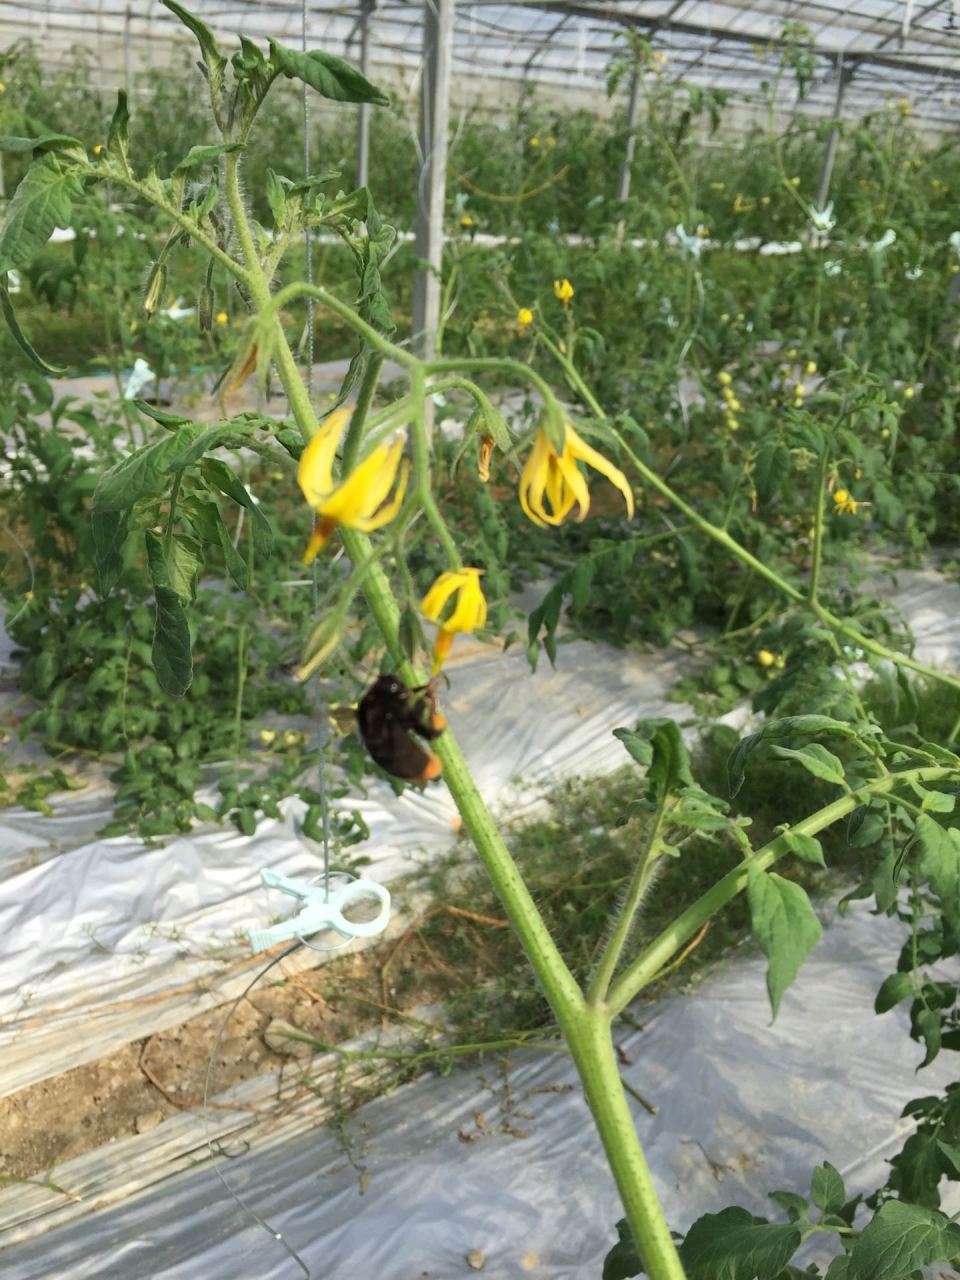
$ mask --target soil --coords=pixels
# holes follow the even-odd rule
[[[310,1047],[277,1033],[277,1023],[285,1023],[326,1044],[340,1043],[384,1021],[428,1004],[450,989],[449,969],[442,973],[414,930],[400,938],[326,963],[319,968],[278,981],[268,977],[230,1014],[229,1005],[207,1012],[173,1028],[131,1043],[114,1053],[0,1099],[0,1183],[47,1177],[56,1184],[56,1166],[119,1138],[149,1131],[180,1110],[202,1107],[208,1063],[222,1028],[218,1052],[210,1067],[210,1098],[254,1076],[279,1070],[292,1059],[310,1055]],[[273,1052],[263,1037],[274,1023],[268,1039],[283,1052]],[[403,995],[391,1003],[398,988]]]

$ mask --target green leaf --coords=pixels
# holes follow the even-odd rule
[[[49,133],[33,137],[26,137],[6,135],[0,136],[0,152],[19,153],[32,152],[35,156],[51,151],[77,149],[84,150],[84,145],[81,140],[69,135]]]
[[[101,512],[127,509],[142,498],[165,491],[168,477],[174,471],[184,469],[222,442],[223,438],[252,430],[256,423],[231,420],[208,425],[190,424],[178,428],[173,434],[140,448],[110,469],[100,478],[93,496],[93,509]]]
[[[834,1258],[831,1262],[826,1273],[825,1280],[851,1280],[850,1265],[850,1259],[848,1255],[843,1254]]]
[[[954,828],[946,829],[925,813],[917,816],[915,831],[916,838],[921,850],[921,871],[940,900],[945,918],[953,930],[960,932],[960,830]]]
[[[337,56],[317,49],[303,53],[289,49],[270,38],[270,62],[275,71],[289,78],[299,79],[327,98],[335,101],[387,105],[389,101],[388,97],[367,80],[359,71]]]
[[[914,1270],[938,1262],[948,1262],[960,1252],[960,1227],[952,1223],[940,1212],[895,1200],[887,1200],[863,1230],[850,1255],[849,1280],[906,1280]]]
[[[190,634],[185,612],[176,591],[168,587],[157,586],[155,590],[156,606],[156,618],[152,649],[152,661],[158,681],[163,691],[174,698],[183,696],[191,684],[193,672]]]
[[[769,1193],[769,1197],[783,1209],[791,1222],[807,1220],[809,1211],[809,1204],[805,1198],[795,1193],[778,1191]]]
[[[175,175],[216,160],[222,155],[241,150],[243,144],[237,143],[221,143],[206,145],[193,145],[187,154],[177,165],[172,172]]]
[[[794,979],[801,965],[821,936],[822,928],[804,889],[771,872],[761,871],[754,863],[748,867],[748,896],[753,930],[768,960],[767,986],[774,1018],[778,1011],[782,995]]]
[[[200,46],[204,61],[211,72],[217,72],[221,79],[226,62],[209,28],[199,19],[174,0],[160,0],[194,34]]]
[[[128,512],[104,512],[92,511],[91,521],[97,569],[102,593],[107,594],[115,584],[123,568],[122,551],[127,535]]]
[[[742,786],[747,758],[762,742],[773,743],[815,737],[823,734],[848,738],[856,740],[864,732],[845,722],[824,715],[797,715],[770,722],[761,731],[744,737],[736,746],[728,761],[727,770],[731,797],[735,796]],[[824,753],[832,760],[837,760],[829,753]]]
[[[783,841],[791,852],[795,855],[806,861],[822,867],[826,866],[821,844],[816,838],[794,831],[788,828],[780,833]]]
[[[53,377],[62,375],[67,370],[47,364],[35,350],[21,329],[12,303],[10,299],[6,284],[0,284],[0,308],[14,339],[25,355],[36,368],[46,376]]]
[[[247,564],[237,549],[215,503],[210,503],[215,512],[216,526],[218,539],[224,558],[227,569],[232,579],[240,590],[247,591],[249,586],[249,573]]]
[[[843,765],[839,759],[819,743],[811,743],[801,748],[794,749],[773,745],[771,749],[773,754],[780,758],[794,760],[801,765],[810,773],[817,778],[840,785],[844,783]]]
[[[632,1278],[646,1274],[639,1256],[630,1226],[626,1219],[622,1219],[615,1224],[619,1239],[605,1257],[603,1267],[601,1280],[632,1280]]]
[[[925,1047],[925,1056],[920,1064],[921,1068],[930,1064],[939,1054],[942,1041],[942,1024],[939,1010],[922,1006],[918,1003],[912,1008],[911,1029],[912,1038],[923,1040]]]
[[[167,543],[164,538],[149,530],[144,533],[150,578],[155,586],[169,588],[175,592],[181,604],[185,606],[195,599],[197,586],[203,565],[203,551],[199,542],[185,534],[177,534]]]
[[[761,1218],[754,1218],[745,1209],[734,1206],[715,1214],[704,1215],[692,1225],[680,1250],[680,1255],[689,1280],[776,1280],[801,1243],[801,1233],[795,1226],[788,1224],[772,1224]]]
[[[770,502],[776,496],[791,470],[791,456],[785,445],[776,441],[766,441],[760,447],[757,453],[753,469],[753,477],[759,501],[763,504]]]
[[[825,1214],[838,1214],[844,1205],[846,1197],[843,1179],[837,1170],[828,1161],[815,1169],[812,1176],[811,1197],[815,1205]]]
[[[244,484],[224,461],[214,458],[204,458],[200,466],[201,473],[208,482],[250,513],[256,550],[259,555],[269,556],[273,545],[273,531],[269,521]]]
[[[960,1176],[960,1146],[953,1144],[947,1143],[941,1140],[937,1140],[937,1144],[940,1150],[952,1166],[958,1176]]]
[[[889,1010],[905,999],[914,997],[915,991],[915,981],[912,973],[907,972],[901,973],[897,972],[888,976],[881,985],[876,995],[874,1004],[875,1012],[879,1015]]]
[[[621,742],[633,759],[646,768],[649,782],[662,793],[668,794],[682,787],[692,787],[696,785],[690,771],[689,757],[679,726],[672,719],[660,718],[639,722],[635,730],[617,729],[612,732]]]
[[[34,163],[27,171],[13,195],[0,228],[0,273],[24,266],[45,246],[55,226],[69,226],[72,212],[72,202],[83,194],[81,183],[75,175],[61,172],[51,160],[43,160]]]
[[[116,155],[123,160],[127,154],[129,113],[126,90],[119,89],[117,95],[117,103],[108,129],[107,150],[112,155]]]
[[[141,399],[136,399],[131,402],[138,410],[161,425],[168,427],[177,427],[191,423],[191,419],[183,416],[168,413]]]

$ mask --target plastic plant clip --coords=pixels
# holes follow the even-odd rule
[[[328,892],[322,880],[318,883],[294,879],[264,867],[259,874],[264,887],[274,888],[298,900],[300,904],[300,911],[290,919],[263,929],[249,929],[248,934],[251,947],[256,951],[266,950],[279,943],[298,939],[303,942],[323,930],[331,929],[345,939],[373,937],[383,931],[389,920],[391,899],[388,890],[383,886],[368,879],[352,879]],[[346,918],[345,910],[364,899],[379,900],[380,910],[372,920],[354,921]]]

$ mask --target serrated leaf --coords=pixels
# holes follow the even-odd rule
[[[119,89],[117,95],[117,103],[108,129],[107,146],[109,154],[115,154],[122,158],[127,155],[129,113],[126,90]]]
[[[185,612],[176,591],[168,587],[157,587],[155,591],[156,607],[156,616],[152,650],[152,661],[158,682],[164,692],[173,697],[184,696],[192,681],[192,659],[190,633]]]
[[[881,985],[876,995],[874,1004],[875,1012],[879,1015],[889,1010],[905,999],[914,997],[915,991],[915,981],[912,973],[907,972],[901,973],[897,972],[888,976]]]
[[[128,512],[102,512],[92,511],[91,522],[94,544],[95,556],[101,591],[105,594],[111,590],[123,568],[122,551],[127,535]]]
[[[788,829],[780,833],[781,838],[791,852],[795,855],[806,861],[822,867],[826,866],[821,843],[814,837]]]
[[[83,141],[72,136],[56,133],[49,133],[33,137],[5,135],[0,136],[0,152],[15,153],[32,152],[35,156],[51,151],[78,149],[83,150]]]
[[[960,1252],[960,1227],[953,1224],[940,1212],[896,1200],[887,1200],[863,1230],[850,1255],[849,1280],[906,1280],[914,1270],[939,1262],[947,1262]]]
[[[794,1192],[769,1192],[769,1197],[783,1209],[791,1222],[806,1220],[808,1216],[809,1208],[808,1200]]]
[[[621,1219],[616,1225],[618,1240],[606,1256],[603,1263],[602,1280],[632,1280],[632,1278],[646,1274],[639,1256],[630,1226],[626,1219]]]
[[[801,1232],[791,1224],[773,1224],[751,1215],[741,1207],[730,1207],[717,1214],[706,1214],[692,1225],[680,1249],[680,1255],[689,1280],[776,1280],[801,1243]]]
[[[269,520],[244,484],[232,470],[227,463],[220,459],[205,457],[200,464],[201,473],[207,481],[236,503],[247,510],[251,516],[254,542],[258,554],[265,557],[270,554],[273,544],[273,530]]]
[[[646,768],[649,782],[661,792],[668,794],[684,786],[692,787],[696,785],[690,771],[688,753],[679,726],[671,719],[660,718],[639,722],[635,730],[617,729],[612,732],[624,746],[633,759]]]
[[[791,470],[791,456],[785,445],[776,441],[766,441],[758,450],[753,469],[753,477],[759,501],[765,505],[775,497]]]
[[[175,471],[184,469],[221,443],[224,438],[253,430],[254,423],[239,421],[225,421],[209,425],[189,424],[176,429],[173,434],[140,448],[110,469],[100,478],[93,496],[93,509],[101,512],[124,510],[146,496],[165,492],[168,476]]]
[[[61,172],[52,161],[43,160],[34,163],[27,171],[14,192],[0,228],[0,274],[24,266],[45,246],[55,226],[69,226],[73,201],[82,195],[82,185],[74,174]]]
[[[815,777],[839,785],[844,783],[843,765],[839,759],[820,744],[814,742],[796,750],[773,744],[771,750],[775,756],[789,760],[794,760]]]
[[[199,542],[185,534],[176,534],[169,542],[149,529],[145,534],[145,543],[150,577],[155,587],[171,588],[183,606],[193,602],[203,564],[203,552]]]
[[[215,70],[221,75],[227,61],[221,53],[210,29],[197,17],[174,0],[161,0],[165,7],[175,14],[181,22],[191,30],[199,43],[204,60],[211,71]]]
[[[199,145],[192,146],[185,157],[178,163],[172,172],[175,175],[219,159],[220,156],[243,149],[241,143],[220,143],[219,144]]]
[[[320,50],[301,52],[289,49],[270,38],[269,42],[271,66],[279,73],[289,78],[299,79],[325,97],[334,101],[388,105],[388,97],[367,80],[359,71],[339,57]]]
[[[811,1194],[812,1202],[825,1214],[837,1214],[844,1206],[846,1197],[843,1179],[837,1170],[828,1161],[815,1169],[812,1177]]]
[[[40,357],[21,329],[12,303],[10,299],[6,284],[0,284],[0,309],[15,341],[23,353],[38,370],[47,377],[54,377],[62,375],[66,370],[49,364]]]
[[[783,994],[796,976],[803,962],[821,936],[822,928],[804,889],[772,872],[764,872],[752,863],[748,869],[748,897],[753,931],[768,960],[767,985],[773,1016],[776,1017]]]
[[[927,814],[919,814],[916,821],[915,835],[921,850],[921,871],[941,903],[945,919],[954,930],[960,931],[960,832],[955,828],[946,829]]]

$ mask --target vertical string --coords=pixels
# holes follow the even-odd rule
[[[319,775],[318,779],[321,802],[323,849],[324,887],[325,897],[330,898],[330,849],[329,812],[327,798],[325,761],[328,731],[320,743],[319,752]],[[314,299],[309,295],[306,301],[307,323],[307,365],[306,382],[309,399],[313,399],[314,329]],[[308,87],[305,80],[302,85],[303,173],[305,179],[310,175],[310,148]],[[312,229],[308,224],[305,228],[305,277],[308,285],[313,285]],[[303,53],[307,54],[307,35],[308,23],[307,0],[301,0],[301,44]],[[312,567],[312,601],[314,614],[318,612],[319,601],[318,566],[315,558]]]

